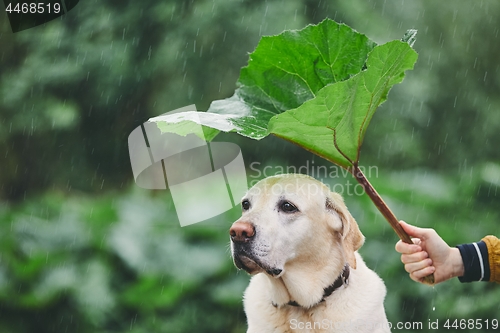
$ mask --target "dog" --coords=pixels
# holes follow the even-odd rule
[[[254,185],[241,200],[242,216],[230,227],[231,252],[235,266],[253,275],[243,297],[243,303],[248,325],[247,333],[267,333],[304,332],[381,333],[390,332],[390,324],[387,320],[383,304],[386,292],[385,284],[376,273],[368,268],[357,251],[364,242],[364,236],[338,193],[331,192],[326,185],[309,176],[297,174],[285,174],[266,178]]]

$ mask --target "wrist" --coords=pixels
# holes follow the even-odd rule
[[[460,277],[464,275],[465,271],[462,256],[459,249],[455,247],[456,248],[450,248],[450,259],[451,271],[452,277]]]

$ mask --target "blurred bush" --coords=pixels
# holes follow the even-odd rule
[[[164,195],[151,196],[145,191],[134,189],[120,195],[111,194],[95,198],[75,196],[65,200],[61,193],[49,193],[40,201],[27,202],[16,209],[2,207],[0,218],[1,249],[0,274],[0,332],[115,332],[119,331],[146,332],[188,332],[192,331],[215,332],[244,332],[241,296],[249,278],[244,274],[236,274],[228,249],[227,230],[208,224],[195,225],[181,229],[172,206]],[[219,217],[225,220],[236,219],[235,213],[230,211],[227,215]]]

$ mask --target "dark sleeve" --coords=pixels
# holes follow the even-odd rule
[[[487,247],[484,241],[480,241],[480,242],[468,244],[462,244],[457,246],[461,254],[464,265],[464,275],[459,278],[460,282],[489,281],[490,277],[490,270]]]

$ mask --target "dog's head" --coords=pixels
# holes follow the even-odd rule
[[[364,237],[339,194],[330,191],[327,186],[308,176],[296,174],[290,174],[270,177],[259,182],[249,190],[242,200],[242,217],[235,222],[230,229],[231,247],[235,266],[252,274],[263,272],[275,277],[281,276],[289,265],[316,262],[320,265],[325,256],[333,254],[333,258],[327,258],[338,262],[337,266],[342,267],[347,261],[353,269],[356,265],[354,253],[364,243]]]

